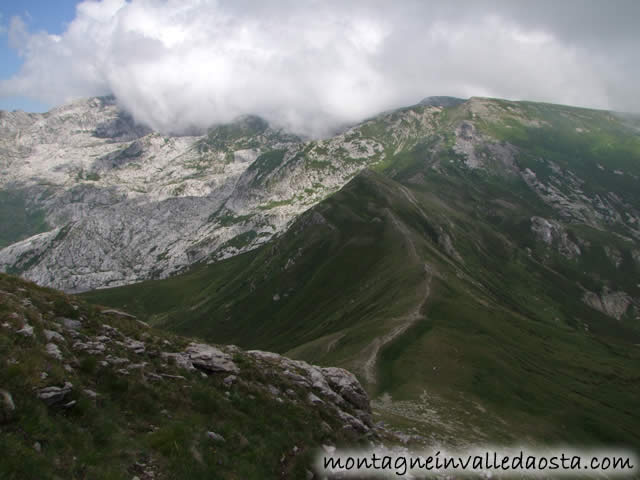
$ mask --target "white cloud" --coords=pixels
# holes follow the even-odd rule
[[[26,96],[55,105],[77,97],[112,93],[139,121],[166,132],[229,121],[241,114],[260,114],[270,121],[302,133],[320,135],[336,125],[355,121],[391,107],[412,103],[427,95],[481,95],[549,101],[630,110],[640,107],[635,86],[620,69],[624,62],[585,45],[567,40],[564,31],[548,27],[537,17],[536,24],[528,24],[520,14],[498,8],[480,8],[477,2],[463,13],[432,2],[402,3],[393,7],[391,2],[296,2],[266,3],[183,0],[154,1],[150,0],[105,0],[101,2],[87,1],[78,5],[76,17],[61,36],[29,32],[22,20],[13,18],[8,31],[12,43],[25,59],[20,73],[0,83],[0,96]]]

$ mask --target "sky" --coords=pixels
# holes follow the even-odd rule
[[[18,54],[18,50],[10,47],[9,42],[8,29],[12,17],[22,17],[33,31],[46,31],[53,34],[62,34],[75,15],[75,7],[77,2],[73,0],[57,0],[53,1],[39,0],[4,1],[0,5],[0,81],[8,78],[18,73],[22,64],[22,59]],[[46,111],[51,105],[28,97],[17,95],[2,95],[0,97],[0,109],[10,110],[17,109],[28,111]]]
[[[375,0],[286,0],[265,2],[261,0],[111,0],[74,2],[69,0],[4,1],[0,5],[0,109],[44,110],[78,98],[111,94],[137,121],[161,131],[176,133],[229,121],[246,114],[259,114],[274,124],[302,134],[320,136],[337,127],[395,107],[413,104],[430,95],[483,96],[551,102],[640,113],[640,28],[640,2],[636,0],[538,0],[534,2],[510,0],[401,0],[394,2]]]

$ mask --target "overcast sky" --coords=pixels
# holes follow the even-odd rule
[[[482,96],[545,101],[626,111],[640,111],[640,27],[640,1],[539,0],[522,2],[510,1],[282,1],[242,0],[224,1],[184,0],[82,1],[60,31],[40,27],[38,6],[18,15],[0,9],[1,33],[21,60],[14,72],[0,72],[0,96],[10,103],[12,99],[27,98],[52,107],[75,98],[112,93],[137,120],[159,130],[174,131],[228,121],[242,114],[258,114],[275,123],[305,134],[320,135],[336,125],[353,122],[387,109],[414,103],[429,95]]]

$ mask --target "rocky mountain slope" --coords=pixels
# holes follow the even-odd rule
[[[0,113],[0,219],[4,227],[0,239],[0,269],[47,285],[74,292],[169,276],[200,262],[212,262],[254,248],[281,232],[301,213],[337,190],[364,168],[392,171],[418,154],[423,156],[432,173],[443,172],[442,159],[457,170],[525,182],[527,192],[550,208],[532,227],[568,259],[581,248],[569,238],[563,224],[582,225],[594,231],[611,230],[634,245],[629,249],[634,259],[639,259],[640,217],[638,210],[638,120],[605,112],[540,104],[473,98],[467,101],[445,97],[431,97],[415,106],[381,114],[332,138],[319,141],[305,141],[272,128],[259,118],[247,117],[196,136],[169,136],[147,131],[119,109],[112,98],[95,98],[70,104],[44,114]],[[627,292],[595,291],[585,297],[595,307],[615,313],[630,303]],[[615,260],[622,253],[614,246],[606,254]]]
[[[342,366],[356,373],[374,399],[374,414],[438,444],[525,441],[638,446],[640,419],[635,407],[640,367],[640,243],[638,222],[640,207],[640,133],[638,120],[605,112],[552,105],[473,98],[443,106],[419,105],[386,114],[357,127],[361,135],[385,145],[383,158],[370,169],[359,173],[343,188],[298,217],[286,232],[255,250],[169,279],[86,293],[91,302],[125,308],[163,328],[251,348],[264,348],[316,363]],[[430,123],[408,121],[429,115]]]
[[[373,138],[364,138],[355,128],[324,141],[306,141],[269,127],[261,118],[248,117],[195,136],[173,136],[157,134],[135,124],[110,98],[93,98],[60,107],[42,115],[0,111],[0,219],[4,227],[0,241],[0,269],[46,285],[72,292],[168,276],[196,262],[216,260],[255,247],[285,229],[293,218],[342,186],[365,166],[381,159],[383,146]],[[428,112],[414,120],[428,123]],[[403,135],[404,126],[395,133]]]
[[[0,273],[0,452],[0,477],[8,479],[91,478],[137,478],[143,480],[177,478],[313,478],[310,470],[316,448],[380,441],[382,430],[373,428],[368,397],[352,373],[339,368],[322,368],[264,351],[245,351],[233,346],[214,346],[155,330],[125,312],[92,307],[77,299]]]

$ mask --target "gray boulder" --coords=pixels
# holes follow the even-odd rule
[[[165,356],[170,356],[176,359],[176,364],[184,368],[191,369],[195,368],[211,372],[219,372],[238,373],[239,369],[232,359],[231,355],[211,345],[203,344],[191,343],[182,354],[165,354]]]
[[[27,323],[25,323],[23,327],[19,330],[15,333],[17,333],[26,337],[33,337],[34,333],[34,330],[32,326]]]
[[[63,360],[62,353],[57,345],[53,343],[48,343],[45,347],[46,353],[50,356],[58,360]]]
[[[50,342],[52,341],[63,342],[65,341],[65,339],[60,333],[50,330],[44,329],[43,333],[44,333],[46,340]]]
[[[65,382],[62,387],[54,386],[46,387],[38,390],[37,393],[38,398],[42,400],[48,405],[54,405],[60,403],[64,401],[66,396],[72,391],[73,385],[69,382]]]
[[[12,395],[8,391],[0,389],[0,425],[9,421],[14,417],[16,408],[13,399]]]
[[[79,351],[84,351],[90,354],[97,355],[104,353],[106,348],[104,344],[98,341],[90,341],[84,342],[78,341],[73,344],[73,349]]]

